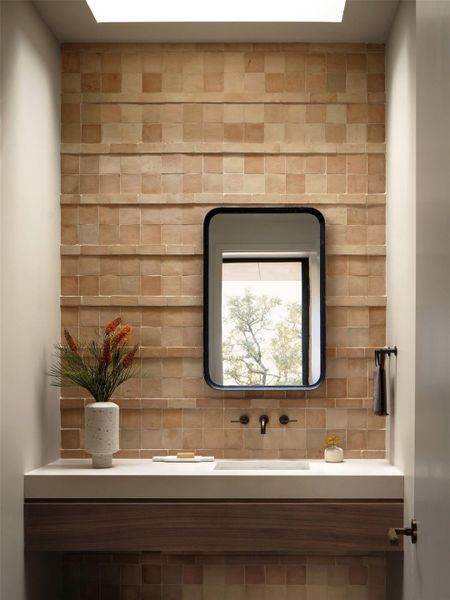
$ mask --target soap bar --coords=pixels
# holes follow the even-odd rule
[[[210,462],[214,462],[214,456],[194,456],[187,458],[180,458],[175,455],[170,455],[168,456],[154,456],[152,459],[153,462],[176,463],[191,463]]]
[[[178,459],[191,459],[195,457],[195,453],[193,452],[178,452],[176,456],[177,456]]]

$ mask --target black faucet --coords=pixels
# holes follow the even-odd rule
[[[268,416],[264,414],[259,417],[259,420],[261,428],[261,434],[266,434],[266,431],[267,425],[269,421],[269,417]]]

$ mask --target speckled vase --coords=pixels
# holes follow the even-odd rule
[[[119,409],[118,405],[112,402],[94,402],[85,406],[85,448],[92,456],[92,464],[93,468],[105,468],[112,467],[112,454],[119,450]]]

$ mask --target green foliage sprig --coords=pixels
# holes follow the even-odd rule
[[[136,344],[131,350],[126,346],[132,329],[130,325],[122,325],[120,316],[106,325],[98,339],[85,344],[78,344],[66,329],[64,332],[66,343],[56,345],[57,359],[48,374],[52,379],[51,386],[62,387],[75,384],[87,390],[97,402],[105,402],[109,401],[115,390],[128,379],[137,376],[138,372],[133,363],[138,348]]]

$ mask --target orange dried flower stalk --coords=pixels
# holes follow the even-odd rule
[[[105,339],[103,347],[103,365],[105,366],[109,365],[112,359],[111,348],[110,340],[109,339]]]
[[[114,332],[115,331],[122,321],[121,317],[117,317],[106,325],[105,330],[106,335],[108,335]]]
[[[132,363],[135,355],[138,349],[138,345],[135,345],[133,349],[127,354],[123,360],[123,363],[122,363],[125,368],[128,368]]]
[[[112,339],[112,346],[118,347],[119,346],[123,346],[127,343],[132,330],[131,326],[129,325],[125,325],[116,333]]]
[[[72,352],[76,353],[78,352],[78,348],[76,343],[71,335],[67,329],[64,329],[64,335],[66,340],[69,347]]]

